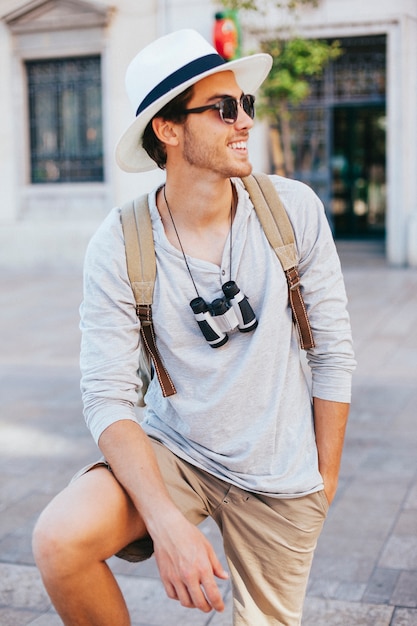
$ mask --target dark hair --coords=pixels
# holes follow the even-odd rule
[[[187,116],[182,113],[191,98],[193,94],[193,86],[191,86],[177,96],[162,108],[152,119],[159,117],[177,123],[182,123]],[[142,137],[142,145],[150,158],[155,161],[160,169],[165,169],[166,163],[166,151],[165,146],[156,136],[153,129],[151,120],[146,127]]]

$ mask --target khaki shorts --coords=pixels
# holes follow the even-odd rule
[[[188,520],[197,525],[209,516],[213,518],[222,533],[225,553],[230,570],[234,602],[234,626],[270,626],[274,625],[297,626],[301,623],[302,608],[315,547],[328,510],[328,502],[323,491],[292,499],[276,498],[250,493],[231,485],[180,459],[159,442],[152,441],[162,474],[172,498]],[[153,552],[152,540],[148,538],[130,544],[117,554],[120,558],[135,562],[149,558]],[[100,465],[108,466],[104,460],[83,468],[74,478]]]

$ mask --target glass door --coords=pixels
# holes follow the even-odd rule
[[[385,107],[381,105],[351,105],[333,107],[331,171],[332,169],[332,190],[331,209],[334,232],[336,237],[349,237],[356,238],[383,237],[385,233],[386,189],[385,144],[386,128]]]

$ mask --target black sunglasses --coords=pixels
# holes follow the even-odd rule
[[[245,113],[252,119],[254,118],[255,114],[255,106],[254,108],[255,98],[253,95],[245,94],[241,96],[240,100],[230,96],[226,97],[214,104],[188,109],[184,109],[181,113],[185,114],[196,113],[201,113],[208,110],[218,110],[222,121],[228,124],[234,124],[238,117],[238,106],[240,105]]]

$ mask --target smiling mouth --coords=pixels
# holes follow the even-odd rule
[[[247,151],[247,142],[245,141],[240,141],[236,142],[233,142],[229,144],[229,148],[236,151]]]

